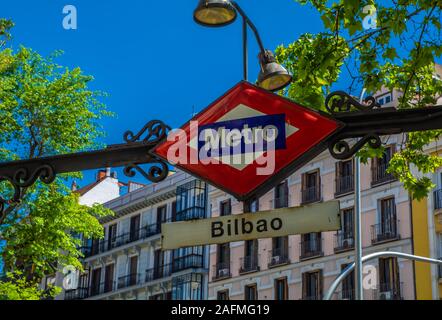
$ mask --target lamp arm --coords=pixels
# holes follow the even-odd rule
[[[262,54],[265,54],[265,48],[263,44],[262,40],[256,27],[239,5],[236,1],[231,1],[231,3],[249,26],[254,33],[256,39],[258,43],[260,50]]]

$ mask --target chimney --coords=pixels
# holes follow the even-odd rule
[[[100,181],[104,179],[105,177],[106,179],[106,170],[99,170],[97,176],[97,181]]]
[[[75,179],[72,183],[71,187],[71,191],[75,192],[76,190],[77,192],[78,187],[76,182]]]

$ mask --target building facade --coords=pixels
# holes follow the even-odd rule
[[[199,300],[207,298],[208,272],[208,262],[206,248],[202,246],[170,251],[161,251],[161,224],[169,222],[205,218],[207,214],[207,187],[205,183],[195,179],[184,173],[180,172],[170,175],[164,182],[140,187],[135,190],[103,204],[116,214],[101,220],[106,236],[101,240],[85,240],[85,245],[82,249],[85,255],[84,264],[86,272],[79,276],[78,288],[64,292],[64,299],[69,300],[77,299],[136,300],[155,300],[164,299]]]
[[[211,246],[211,264],[209,290],[209,299],[224,299],[297,300],[301,299],[312,300],[322,299],[329,286],[347,265],[353,262],[354,246],[353,220],[354,212],[353,161],[337,162],[326,151],[266,195],[251,204],[251,211],[271,210],[283,207],[292,207],[337,199],[341,202],[342,229],[337,232],[316,233]],[[364,255],[379,251],[397,251],[407,253],[413,253],[411,221],[411,202],[407,192],[399,182],[386,172],[388,161],[400,142],[402,136],[392,136],[386,141],[389,147],[384,158],[374,160],[361,167],[363,246]],[[376,282],[364,290],[365,299],[415,299],[413,262],[395,258],[388,258],[370,262],[371,269],[365,270],[374,274]],[[210,196],[213,216],[243,213],[243,205],[218,190],[211,189]],[[349,276],[335,295],[334,299],[354,299],[354,280]]]
[[[259,300],[296,300],[300,299],[313,300],[322,299],[332,282],[346,266],[354,261],[354,161],[335,161],[328,152],[324,152],[269,193],[249,204],[250,212],[276,209],[283,207],[293,207],[336,199],[340,200],[342,229],[337,232],[314,233],[278,238],[257,240],[210,246],[210,256],[209,299]],[[436,258],[442,256],[442,176],[442,170],[431,177],[438,188],[427,200],[419,202],[413,200],[400,182],[387,172],[389,160],[405,143],[407,135],[392,135],[381,138],[387,147],[383,158],[372,159],[361,167],[362,246],[364,255],[380,251],[394,251]],[[364,298],[389,300],[410,299],[439,299],[442,295],[441,267],[395,258],[381,258],[364,265]],[[210,192],[212,216],[244,213],[243,204],[239,203],[224,193],[212,188]],[[383,107],[396,107],[402,94],[398,90],[384,91],[375,94],[378,103]],[[345,279],[335,294],[334,299],[355,299],[354,274]],[[442,68],[437,65],[435,74],[440,76]],[[427,152],[435,152],[429,147]]]

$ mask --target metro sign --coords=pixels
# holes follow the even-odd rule
[[[206,181],[242,201],[261,196],[325,149],[328,138],[341,128],[342,124],[322,113],[306,108],[284,98],[257,87],[247,82],[241,82],[187,123],[181,129],[172,131],[167,140],[158,145],[153,151],[154,154],[194,176]]]

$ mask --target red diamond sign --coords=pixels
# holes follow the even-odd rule
[[[280,96],[271,93],[246,82],[241,82],[179,129],[172,131],[166,140],[156,147],[153,153],[163,159],[183,170],[244,201],[264,194],[307,162],[326,149],[326,139],[342,127],[341,123],[323,114],[301,106]]]

